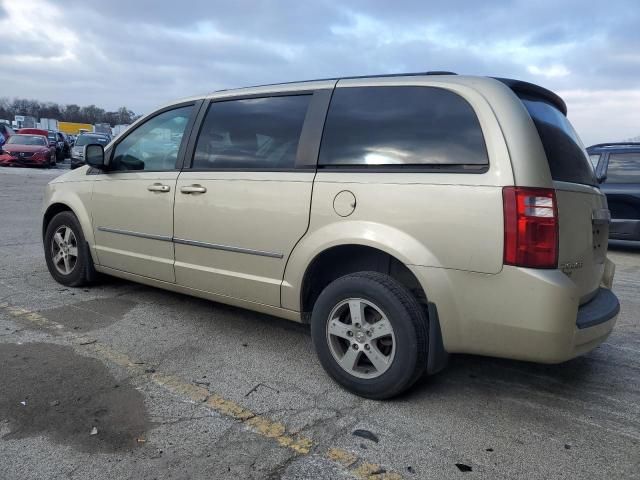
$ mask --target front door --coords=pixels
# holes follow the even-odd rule
[[[176,188],[174,243],[176,282],[184,286],[273,306],[280,306],[280,287],[287,258],[297,242],[307,230],[314,172],[310,162],[302,162],[305,152],[300,138],[313,94],[294,94],[259,98],[227,99],[212,102],[207,111],[194,150],[192,166],[180,174]]]
[[[101,266],[169,282],[174,282],[173,221],[173,212],[175,189],[179,171],[178,167],[186,145],[186,138],[195,109],[194,104],[186,104],[179,107],[161,111],[126,134],[113,148],[108,170],[96,176],[92,198],[92,213],[96,252]]]

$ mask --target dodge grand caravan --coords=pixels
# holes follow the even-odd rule
[[[222,91],[168,105],[139,120],[108,146],[85,145],[85,166],[54,179],[47,187],[42,229],[47,266],[53,277],[63,285],[78,286],[92,282],[99,272],[311,324],[312,341],[322,366],[337,382],[358,395],[378,399],[391,397],[409,388],[421,375],[442,369],[449,353],[468,353],[555,364],[592,350],[611,333],[620,307],[611,289],[615,266],[606,258],[610,215],[584,147],[567,119],[566,105],[557,95],[536,85],[514,80],[463,76],[441,73],[331,79]]]

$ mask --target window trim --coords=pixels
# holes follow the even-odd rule
[[[196,134],[191,135],[182,166],[183,171],[194,172],[292,172],[315,171],[317,164],[322,134],[322,127],[326,118],[333,87],[321,89],[303,90],[287,90],[275,92],[252,94],[242,94],[209,99],[204,102],[201,108],[193,130]],[[213,104],[231,101],[264,98],[281,97],[284,96],[311,96],[299,138],[294,167],[290,168],[272,168],[268,167],[254,168],[193,168],[193,162],[198,140],[201,134],[207,114]]]
[[[467,174],[483,174],[489,171],[491,165],[487,164],[423,164],[385,165],[363,164],[361,165],[318,165],[318,171],[327,172],[367,173],[444,173]]]
[[[140,127],[152,120],[156,117],[168,111],[175,110],[190,106],[194,106],[192,112],[185,129],[178,152],[178,157],[174,169],[152,170],[102,170],[91,168],[87,171],[87,174],[98,174],[117,175],[134,173],[138,174],[145,173],[179,172],[184,159],[188,141],[185,141],[185,136],[190,139],[195,121],[201,109],[204,99],[182,102],[166,106],[154,112],[145,118],[132,129],[128,129],[125,135],[118,139],[105,150],[105,158],[108,158],[107,166],[110,166],[117,146]]]
[[[396,165],[390,164],[335,164],[319,165],[319,149],[317,160],[317,167],[319,171],[327,172],[336,171],[346,172],[379,173],[442,173],[483,174],[489,171],[491,166],[491,161],[486,137],[475,108],[466,98],[455,91],[441,86],[412,84],[402,85],[351,85],[335,86],[334,92],[339,89],[360,88],[377,88],[382,87],[399,88],[412,87],[442,90],[453,94],[462,100],[471,108],[479,127],[485,148],[487,162],[483,164],[472,163],[468,164],[400,164]],[[325,127],[328,120],[328,112],[330,105],[328,105],[325,120]],[[322,134],[322,139],[324,142],[324,128]]]

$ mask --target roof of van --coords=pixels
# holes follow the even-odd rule
[[[501,82],[506,85],[519,96],[528,96],[542,99],[550,103],[560,110],[566,117],[568,108],[562,98],[553,92],[538,85],[524,81],[514,79],[497,77],[489,77]],[[228,92],[232,91],[252,88],[309,83],[313,82],[376,78],[402,77],[415,76],[440,76],[457,75],[457,73],[448,71],[428,71],[424,72],[415,72],[371,75],[353,76],[334,77],[296,81],[265,84],[229,89],[222,89],[215,92]]]

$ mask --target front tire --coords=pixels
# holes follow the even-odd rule
[[[54,216],[47,226],[44,239],[45,258],[49,272],[56,281],[67,286],[78,287],[88,284],[94,279],[96,274],[90,252],[79,223],[75,215],[69,211],[64,211]]]
[[[313,308],[311,326],[313,344],[322,365],[329,375],[347,390],[364,397],[374,399],[384,399],[393,397],[410,388],[426,369],[428,348],[428,322],[424,310],[408,289],[389,276],[375,272],[359,272],[339,278],[327,286],[319,296]]]

